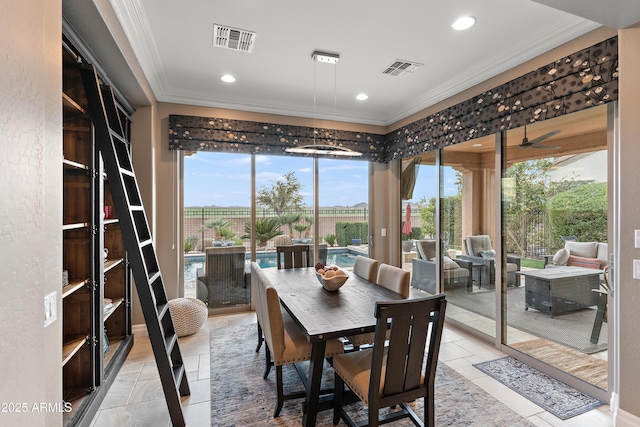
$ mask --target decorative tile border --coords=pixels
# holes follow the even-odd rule
[[[299,156],[284,150],[289,147],[316,144],[336,145],[362,152],[363,156],[357,159],[380,162],[404,158],[525,125],[572,113],[618,99],[618,63],[617,36],[558,60],[516,79],[439,112],[418,120],[385,135],[359,132],[343,131],[237,120],[176,115],[169,115],[169,150],[211,151]]]

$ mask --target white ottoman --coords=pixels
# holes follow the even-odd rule
[[[208,308],[203,302],[195,298],[178,298],[169,301],[169,307],[177,336],[181,337],[193,334],[200,329],[207,319],[208,315]]]

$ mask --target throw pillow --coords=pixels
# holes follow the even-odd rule
[[[567,265],[567,263],[571,255],[568,249],[566,248],[562,248],[554,255],[553,260],[553,264],[557,266],[563,266]]]
[[[495,258],[496,254],[495,250],[491,249],[492,250],[481,251],[479,252],[481,257],[484,258]]]
[[[596,258],[588,258],[575,256],[571,255],[567,263],[567,266],[572,266],[588,268],[595,269],[600,269],[601,261]]]
[[[443,256],[443,268],[444,270],[457,269],[459,268],[459,265],[449,257],[447,256]]]

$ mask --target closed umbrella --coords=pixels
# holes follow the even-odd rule
[[[402,233],[407,235],[411,235],[412,233],[412,226],[410,221],[411,215],[411,205],[407,203],[406,212],[406,220],[404,225],[402,229]]]

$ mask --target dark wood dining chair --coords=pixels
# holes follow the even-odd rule
[[[263,376],[265,380],[268,376],[273,365],[276,369],[277,400],[274,412],[274,417],[278,417],[285,400],[305,397],[306,390],[284,393],[282,367],[286,364],[294,364],[298,362],[307,361],[311,359],[311,345],[305,333],[286,312],[282,313],[282,308],[277,291],[258,264],[254,262],[251,266],[252,278],[252,285],[256,285],[257,289],[256,312],[261,314],[257,315],[262,322],[262,331],[264,335],[265,349],[265,370]],[[329,358],[344,352],[343,345],[339,339],[330,339],[326,344],[325,357]]]
[[[411,418],[415,425],[435,426],[434,405],[434,387],[437,362],[445,316],[446,302],[444,295],[438,295],[425,298],[383,302],[377,302],[375,309],[376,325],[374,347],[369,349],[338,355],[333,358],[333,365],[335,372],[335,395],[333,423],[337,425],[342,418],[350,427],[366,425],[373,427],[402,418]],[[343,407],[345,395],[344,390],[345,383],[368,408],[368,424],[355,423]],[[420,418],[406,403],[420,398],[424,398],[424,423]],[[387,414],[379,420],[379,409],[399,404],[401,409]],[[387,345],[386,345],[388,325],[391,326]]]
[[[289,245],[285,246],[276,246],[277,264],[277,269],[284,269],[308,267],[310,262],[310,249],[309,245]]]

